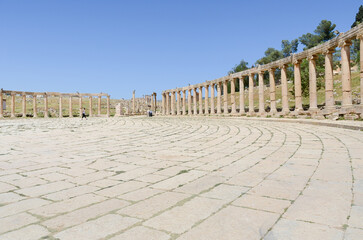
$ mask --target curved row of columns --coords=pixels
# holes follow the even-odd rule
[[[109,117],[110,115],[110,96],[107,94],[69,94],[57,93],[49,92],[51,93],[44,92],[46,93],[32,92],[25,92],[5,90],[1,89],[0,92],[0,103],[2,103],[4,98],[4,94],[11,95],[10,112],[10,117],[16,117],[16,113],[15,104],[16,106],[15,97],[18,95],[22,96],[22,117],[26,117],[27,113],[26,102],[27,96],[31,96],[33,100],[33,117],[38,117],[37,102],[37,97],[41,95],[44,100],[44,117],[47,118],[49,117],[48,101],[48,97],[53,96],[58,97],[59,101],[59,118],[63,117],[63,98],[68,96],[69,100],[69,107],[68,109],[69,113],[69,117],[73,117],[73,104],[72,100],[74,96],[79,98],[79,115],[82,116],[82,101],[83,97],[89,97],[89,116],[94,116],[93,111],[93,97],[98,97],[98,116],[101,116],[101,100],[103,96],[107,96],[107,102],[106,104],[107,108],[107,112],[106,116]],[[4,111],[2,105],[0,108],[0,118],[4,118]]]
[[[351,74],[350,63],[350,47],[352,43],[352,39],[356,38],[360,40],[360,46],[363,50],[363,23],[332,40],[313,48],[269,64],[259,66],[258,68],[254,68],[200,84],[164,91],[162,94],[162,113],[165,115],[182,115],[221,114],[228,115],[245,114],[252,115],[256,114],[254,105],[254,76],[258,75],[258,115],[286,115],[291,114],[328,115],[335,112],[341,114],[362,113],[363,109],[363,51],[360,51],[360,84],[361,100],[359,105],[353,106],[352,99]],[[338,46],[341,52],[342,105],[339,111],[335,104],[333,88],[333,53]],[[325,57],[325,106],[323,110],[318,110],[316,62],[317,57],[322,53]],[[303,59],[307,59],[309,64],[309,107],[308,111],[303,111],[302,99],[301,76],[300,64]],[[287,73],[287,66],[292,63],[294,67],[295,108],[292,113],[289,108]],[[282,110],[278,112],[276,106],[275,70],[278,68],[281,72],[281,94]],[[263,77],[266,70],[269,72],[269,88],[270,112],[265,112],[264,85]],[[248,113],[245,112],[244,91],[244,87],[243,78],[249,76],[248,103]],[[240,88],[239,109],[237,112],[235,84],[238,79]],[[229,83],[231,87],[230,100],[231,106],[228,105],[228,100],[227,87]],[[203,106],[203,88],[205,89],[204,100],[204,109]],[[209,98],[209,87],[211,87],[211,93]],[[188,106],[186,106],[186,97],[188,100]],[[217,97],[215,106],[215,96]],[[177,101],[174,100],[177,95]]]

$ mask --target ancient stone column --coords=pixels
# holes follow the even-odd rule
[[[186,90],[182,90],[183,95],[182,104],[182,115],[186,115]]]
[[[0,89],[0,118],[1,118],[5,117],[3,115],[3,91],[4,90]]]
[[[276,69],[272,68],[267,71],[269,71],[269,75],[270,91],[270,113],[273,114],[277,113],[276,102],[276,95],[275,78],[275,70]]]
[[[351,42],[347,41],[346,41],[341,44],[340,43],[341,51],[341,61],[342,81],[342,90],[343,94],[342,105],[343,108],[347,108],[352,106],[352,102],[351,81],[350,60],[350,48]]]
[[[154,99],[154,105],[155,103],[154,107],[154,111],[156,115],[157,107],[157,93],[153,93],[155,94],[152,96],[154,96],[153,101]]]
[[[14,118],[15,116],[15,96],[16,96],[15,92],[11,92],[11,117]]]
[[[285,114],[289,113],[288,93],[287,78],[287,74],[286,65],[283,65],[280,67],[281,71],[281,81],[282,99],[282,113]]]
[[[203,87],[201,86],[199,86],[199,115],[202,115],[203,113],[203,90],[202,92]]]
[[[79,95],[79,116],[82,116],[82,95]]]
[[[188,91],[188,115],[192,115],[192,89],[189,88]]]
[[[237,113],[236,110],[235,92],[235,80],[233,77],[230,81],[231,83],[231,114],[235,114]]]
[[[326,109],[330,110],[335,108],[335,104],[333,92],[333,54],[334,50],[329,50],[324,53],[325,55],[325,105]]]
[[[169,111],[170,107],[170,99],[169,92],[166,92],[166,115],[170,115],[170,109]]]
[[[360,42],[360,50],[361,48],[360,53],[360,86],[361,96],[361,100],[360,105],[363,106],[363,34],[359,36]]]
[[[301,79],[301,72],[300,65],[301,61],[300,60],[296,60],[294,63],[294,80],[295,98],[295,111],[301,111],[303,110],[302,103],[302,98]]]
[[[181,114],[180,109],[181,95],[180,90],[177,90],[177,115],[180,115]]]
[[[228,88],[227,86],[228,80],[224,80],[223,83],[223,104],[224,102],[223,112],[224,114],[228,114]]]
[[[204,114],[207,115],[209,114],[209,108],[208,104],[209,98],[209,85],[205,85],[205,109]]]
[[[172,115],[175,115],[175,91],[172,91],[171,94],[171,111]]]
[[[111,96],[107,95],[107,117],[110,117],[110,97]]]
[[[255,74],[251,73],[249,75],[249,112],[250,114],[254,114],[254,91],[253,93],[254,89],[254,75]]]
[[[264,87],[263,76],[264,72],[260,72],[258,73],[259,85],[259,112],[260,114],[264,114],[265,113],[264,98]]]
[[[48,104],[48,96],[45,92],[44,99],[44,109],[45,107],[44,117],[47,118],[49,117]]]
[[[132,114],[135,114],[135,90],[133,91],[132,104]]]
[[[310,104],[309,111],[317,111],[317,88],[316,69],[316,61],[315,61],[317,57],[315,56],[311,56],[307,59],[309,59],[309,102]]]
[[[221,114],[221,87],[222,83],[220,82],[218,82],[217,85],[217,114]]]
[[[196,115],[197,113],[197,93],[196,89],[198,88],[194,87],[193,88],[193,114]]]
[[[166,94],[164,93],[162,93],[162,114],[165,115],[166,115]]]
[[[26,95],[23,91],[22,96],[22,117],[26,117]]]
[[[89,96],[89,116],[90,118],[93,114],[93,108],[92,110],[93,106],[93,102],[92,104],[93,97],[91,96]]]
[[[101,116],[101,96],[98,96],[98,116]]]
[[[60,95],[59,98],[59,118],[62,118],[63,116],[63,112],[62,109],[63,111],[62,104],[62,95]]]
[[[240,108],[239,113],[241,114],[245,114],[245,109],[244,92],[244,83],[242,75],[239,79],[239,86],[240,100],[240,104],[239,102]]]
[[[33,117],[35,117],[36,119],[37,115],[37,96],[35,93],[33,96]]]
[[[72,96],[69,96],[69,117],[73,117],[72,101]]]
[[[210,114],[214,115],[215,113],[215,84],[211,84],[211,107]]]

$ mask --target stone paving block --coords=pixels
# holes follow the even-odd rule
[[[25,197],[21,196],[20,195],[13,192],[9,192],[5,193],[0,193],[0,204],[3,204],[15,202],[25,199]]]
[[[159,215],[146,221],[143,225],[152,227],[156,229],[164,230],[175,233],[180,234],[190,229],[193,225],[209,216],[220,208],[221,208],[224,202],[220,200],[210,199],[197,197],[179,206],[178,206]]]
[[[58,233],[54,235],[54,237],[63,240],[85,239],[90,240],[104,239],[106,237],[124,229],[138,222],[139,220],[132,218],[128,217],[124,217],[114,214],[110,214],[99,218],[68,229]]]
[[[352,228],[348,227],[346,231],[344,240],[354,240],[361,239],[363,235],[363,229]]]
[[[3,206],[0,207],[0,218],[3,217],[16,214],[19,213],[45,205],[50,203],[50,201],[42,200],[44,199],[34,198],[29,198],[31,199],[27,199],[17,202],[16,202]]]
[[[226,180],[223,177],[214,175],[207,175],[193,181],[184,185],[181,187],[176,189],[175,191],[187,193],[192,194],[197,194],[208,189],[213,187],[217,184],[223,183]]]
[[[108,197],[115,197],[121,195],[125,193],[130,192],[135,190],[146,186],[147,184],[142,182],[134,181],[127,181],[129,182],[125,182],[118,184],[120,185],[111,186],[113,187],[103,189],[95,192],[97,194]]]
[[[9,191],[17,189],[16,187],[9,184],[4,183],[0,182],[0,193],[2,193],[9,192]]]
[[[12,215],[4,218],[0,218],[0,234],[11,231],[32,223],[39,221],[36,217],[29,215],[31,214],[23,213],[19,213],[21,214]],[[1,236],[0,238],[1,240]]]
[[[100,189],[98,187],[90,186],[76,186],[78,187],[74,187],[60,191],[53,193],[45,195],[43,197],[54,201],[58,201],[67,199],[81,195],[88,193],[94,192]]]
[[[170,177],[169,176],[165,176],[164,174],[164,176],[155,174],[156,173],[152,173],[152,174],[145,175],[136,179],[134,180],[136,180],[149,183],[155,183],[166,179]]]
[[[348,224],[349,226],[357,228],[362,228],[363,230],[363,207],[361,206],[352,206],[350,214],[350,216]]]
[[[74,186],[74,184],[62,181],[60,181],[58,182],[50,183],[32,187],[23,189],[17,190],[15,192],[26,195],[32,197],[36,197],[40,196],[54,192],[60,191],[61,190],[70,188]]]
[[[10,232],[3,235],[0,235],[0,238],[3,240],[37,240],[42,238],[43,237],[44,237],[51,233],[45,228],[41,226],[37,225],[31,225],[21,229]]]
[[[120,196],[119,197],[119,198],[131,201],[138,201],[143,200],[147,198],[151,197],[155,195],[163,192],[162,190],[154,189],[147,187],[145,188],[144,188],[127,193]]]
[[[175,176],[168,179],[162,181],[151,186],[154,188],[165,190],[170,190],[175,188],[180,187],[185,184],[194,180],[206,174],[206,172],[202,171],[192,170],[186,173],[179,174]]]
[[[285,211],[285,209],[291,205],[290,201],[271,198],[247,194],[246,194],[235,200],[232,204],[236,206],[240,206],[254,209],[261,210],[278,213],[281,214]]]
[[[228,206],[209,218],[178,238],[178,240],[192,240],[196,239],[201,240],[209,240],[232,239],[241,239],[258,240],[262,238],[268,230],[275,222],[279,218],[278,214],[271,213],[238,207]]]
[[[214,198],[229,201],[231,201],[235,199],[241,195],[242,194],[249,190],[250,189],[245,187],[239,186],[235,186],[223,184],[222,184],[215,187],[209,191],[205,193],[204,192],[201,196],[210,198]]]
[[[163,232],[155,230],[141,226],[137,226],[121,234],[111,238],[110,240],[146,240],[144,239],[151,240],[169,240],[170,236],[167,234]]]

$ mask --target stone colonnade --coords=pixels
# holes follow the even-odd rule
[[[107,106],[107,111],[106,116],[109,117],[110,115],[110,95],[103,93],[96,94],[86,93],[69,93],[47,92],[27,92],[6,90],[0,89],[0,103],[4,102],[3,101],[4,95],[11,95],[10,112],[10,117],[16,117],[16,104],[15,97],[18,95],[22,96],[22,117],[26,117],[27,113],[26,100],[28,96],[32,97],[33,101],[33,117],[38,117],[37,98],[40,96],[44,101],[44,116],[45,118],[49,117],[48,101],[48,97],[58,97],[59,101],[59,112],[58,116],[63,118],[63,99],[68,97],[69,101],[69,107],[68,109],[69,113],[69,117],[73,117],[73,105],[72,98],[79,98],[79,115],[82,116],[82,99],[85,97],[89,97],[89,106],[88,110],[89,112],[89,116],[96,116],[92,111],[93,105],[93,98],[98,97],[98,101],[97,116],[102,116],[101,115],[101,100],[103,96],[107,98],[106,108]],[[0,118],[4,118],[4,111],[2,107],[0,109]]]
[[[328,117],[334,114],[341,114],[347,117],[360,115],[363,111],[363,50],[360,51],[360,104],[353,104],[352,97],[350,58],[350,47],[353,39],[359,39],[360,43],[360,48],[363,49],[363,24],[359,25],[329,41],[315,47],[271,63],[253,68],[240,72],[228,75],[218,79],[186,87],[168,90],[162,92],[162,115],[195,115],[200,114],[211,115],[215,114],[234,115],[255,115],[262,116],[309,115],[315,117]],[[333,53],[339,47],[341,54],[341,66],[342,100],[341,107],[335,104],[333,89]],[[321,109],[318,108],[317,101],[317,85],[316,60],[319,54],[325,55],[325,107]],[[304,110],[302,103],[302,93],[300,64],[303,59],[307,59],[309,63],[309,109]],[[278,112],[276,106],[276,90],[274,77],[276,68],[281,70],[281,97],[282,109]],[[288,99],[287,66],[292,63],[294,70],[294,87],[295,94],[294,99]],[[264,73],[267,71],[269,75],[269,96],[270,104],[268,113],[266,110],[264,95]],[[254,93],[253,89],[255,76],[258,77],[258,108],[256,109],[254,105]],[[248,78],[249,82],[248,97],[248,106],[245,106],[244,95],[244,78]],[[239,109],[237,112],[236,94],[235,89],[236,81],[239,81],[240,90],[239,105]],[[227,88],[228,84],[231,86],[230,105],[228,103],[228,99]],[[289,101],[295,101],[295,109],[289,109]],[[204,105],[203,102],[203,87],[204,89]],[[215,107],[215,95],[217,99]],[[186,106],[186,97],[188,100]]]

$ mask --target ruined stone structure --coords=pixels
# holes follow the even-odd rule
[[[161,108],[158,106],[157,97],[156,99],[157,94],[154,92],[150,95],[145,95],[141,98],[136,98],[135,95],[135,91],[133,91],[133,95],[132,99],[128,100],[122,99],[116,106],[116,112],[115,117],[125,115],[141,115],[146,114],[147,111],[150,110],[154,112],[154,114],[158,111],[156,110]]]
[[[106,96],[107,100],[106,106],[107,108],[107,112],[106,116],[109,117],[110,115],[110,95],[103,93],[96,94],[86,93],[69,93],[47,92],[30,92],[14,91],[0,89],[0,102],[2,102],[5,94],[11,95],[11,104],[10,102],[11,110],[10,117],[16,117],[15,104],[16,104],[15,99],[16,95],[22,96],[22,116],[26,117],[27,113],[26,104],[27,95],[33,98],[33,117],[38,117],[37,104],[37,97],[42,97],[44,100],[44,116],[45,118],[49,117],[48,101],[48,97],[54,96],[59,98],[59,109],[58,116],[63,118],[63,98],[69,98],[69,117],[73,117],[72,111],[73,107],[72,98],[79,98],[79,115],[83,114],[81,108],[82,104],[82,100],[85,96],[89,98],[89,106],[88,110],[89,112],[89,116],[96,116],[92,111],[93,103],[93,98],[96,97],[98,98],[98,111],[97,116],[102,116],[101,115],[101,98]],[[0,118],[4,118],[4,112],[3,108],[0,108]]]
[[[162,115],[193,115],[210,114],[262,116],[286,116],[307,115],[318,118],[329,117],[333,115],[343,115],[348,118],[350,117],[354,118],[359,116],[363,110],[363,51],[360,52],[360,104],[353,104],[351,86],[350,49],[353,39],[360,39],[360,48],[363,49],[363,23],[329,41],[315,47],[271,63],[253,68],[199,84],[193,85],[186,87],[162,91]],[[338,107],[335,103],[333,92],[333,59],[332,55],[337,47],[340,48],[341,56],[341,79],[343,96],[341,107]],[[325,108],[319,109],[317,103],[317,84],[316,65],[315,60],[319,54],[325,55]],[[303,59],[308,59],[309,63],[309,109],[305,111],[302,104],[302,94],[301,83],[300,64]],[[286,69],[289,63],[294,65],[295,109],[289,109],[288,89],[287,74]],[[277,101],[274,74],[276,68],[281,70],[282,111],[277,111],[276,104]],[[239,81],[240,89],[244,89],[243,77],[249,77],[248,102],[248,106],[245,106],[244,97],[245,92],[243,90],[239,92],[240,96],[238,105],[239,111],[237,109],[235,86],[236,81]],[[270,105],[267,113],[265,107],[263,76],[267,70],[269,74]],[[254,95],[253,88],[255,75],[258,75],[259,101],[257,113],[253,103]],[[230,106],[228,102],[227,85],[229,81],[231,88],[230,101]],[[203,88],[204,90],[204,105],[203,102]],[[215,96],[217,97],[216,106],[215,105]],[[221,93],[223,85],[223,95]],[[209,98],[209,88],[211,93]]]

